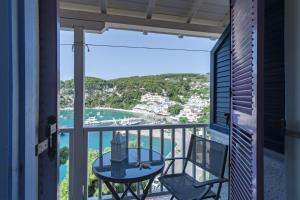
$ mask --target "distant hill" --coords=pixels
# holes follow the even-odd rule
[[[125,78],[121,78],[109,80],[105,80],[93,77],[86,77],[85,82],[86,98],[85,103],[87,107],[106,107],[126,109],[131,109],[139,103],[142,95],[148,93],[155,93],[162,96],[167,96],[172,100],[181,103],[185,103],[191,95],[197,95],[204,99],[209,99],[209,74],[161,74],[163,75],[143,76],[136,76]],[[65,81],[61,81],[61,108],[72,107],[73,103],[74,85],[74,80],[67,80]]]

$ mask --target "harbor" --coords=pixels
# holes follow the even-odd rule
[[[129,125],[134,125],[142,123],[145,120],[142,118],[134,117],[130,118],[116,119],[115,118],[110,120],[97,120],[97,118],[95,117],[90,117],[85,120],[85,124],[90,125],[110,124],[116,125],[120,125],[124,126]]]

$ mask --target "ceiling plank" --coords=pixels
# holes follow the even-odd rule
[[[190,10],[187,17],[186,22],[187,23],[191,23],[192,19],[198,11],[202,5],[204,1],[205,0],[194,0],[194,1]]]
[[[132,17],[126,16],[107,14],[94,13],[81,11],[77,11],[61,9],[60,14],[61,20],[72,20],[76,21],[77,20],[89,22],[89,23],[94,22],[104,22],[110,26],[116,28],[121,27],[119,28],[124,28],[128,27],[128,30],[133,29],[141,31],[154,32],[171,33],[185,35],[197,36],[210,37],[217,38],[223,32],[224,28],[222,27],[206,25],[190,24],[185,23],[181,22],[175,22],[160,20],[152,19],[150,20],[143,18]]]
[[[107,14],[107,0],[99,0],[100,2],[100,10],[102,14]]]
[[[146,18],[149,19],[153,18],[152,17],[153,12],[155,7],[156,1],[157,0],[149,0],[148,3],[146,14]]]
[[[230,20],[230,11],[226,12],[226,13],[223,18],[221,22],[224,27],[228,25]]]
[[[83,4],[72,3],[66,2],[61,2],[60,5],[60,9],[72,10],[77,11],[82,11],[95,13],[99,13],[99,6],[94,6]],[[114,15],[130,16],[133,17],[145,18],[145,12],[133,11],[116,9],[116,8],[109,7],[109,14]],[[155,15],[152,15],[152,19],[165,20],[165,21],[182,22],[186,21],[186,17],[176,16],[172,15],[168,15],[160,13],[155,13]],[[214,26],[223,26],[223,25],[220,20],[205,19],[197,18],[193,18],[192,23],[195,24],[205,25]]]

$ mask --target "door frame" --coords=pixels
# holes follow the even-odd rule
[[[38,155],[38,199],[49,200],[54,200],[58,199],[58,188],[59,182],[58,171],[59,167],[58,154],[58,143],[57,120],[59,105],[59,52],[59,8],[58,0],[52,0],[50,1],[39,1],[39,51],[40,55],[39,86],[39,122],[38,143],[41,143],[47,140],[48,145],[47,149]],[[51,130],[50,124],[54,124],[56,128],[54,134]]]

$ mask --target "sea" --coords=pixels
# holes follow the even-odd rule
[[[143,118],[143,115],[136,113],[107,109],[96,109],[87,108],[85,111],[85,121],[92,118],[96,121],[109,120],[115,120],[127,118]],[[74,127],[74,112],[71,110],[61,110],[59,118],[59,128],[70,128]],[[89,150],[99,150],[99,132],[89,132],[88,135],[88,146]],[[64,147],[69,147],[69,134],[65,133],[60,134],[59,145],[60,149]],[[107,131],[103,133],[103,149],[110,146],[110,142],[112,138],[112,133]],[[167,156],[171,151],[172,145],[170,139],[164,139],[164,156]],[[67,165],[60,165],[60,183],[64,179],[67,173]],[[153,150],[160,151],[160,138],[153,137]],[[141,142],[144,148],[149,148],[149,137],[142,135],[141,138]],[[137,136],[133,134],[129,134],[129,141],[137,141]],[[89,126],[109,126],[114,124],[101,124],[93,123],[93,125],[90,124]],[[140,124],[148,123],[146,121],[140,122]]]

